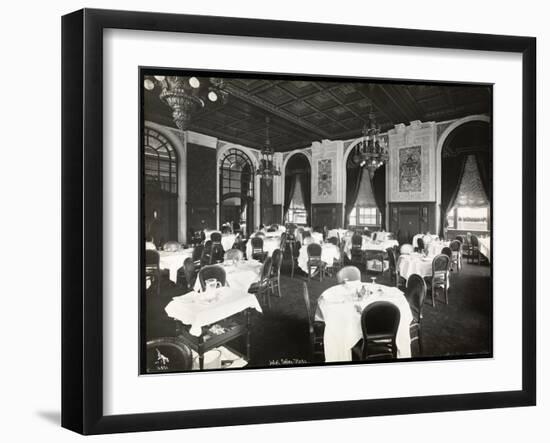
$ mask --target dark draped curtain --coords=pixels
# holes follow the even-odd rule
[[[296,182],[296,175],[286,175],[285,180],[284,205],[283,220],[286,219],[292,198],[294,194]]]
[[[444,239],[447,218],[447,214],[453,206],[455,202],[461,184],[467,157],[467,155],[463,155],[458,157],[450,157],[443,159],[441,178],[442,183],[441,190],[441,216],[440,237]]]
[[[482,184],[489,203],[492,201],[492,192],[491,169],[490,154],[487,152],[477,152],[475,156],[477,163],[479,173]]]
[[[242,169],[241,178],[241,202],[240,213],[241,215],[246,213],[247,206],[248,202],[248,193],[252,176],[251,173],[250,167],[247,163]],[[237,220],[237,223],[240,223],[240,220]],[[247,222],[248,225],[248,219]]]
[[[345,225],[348,225],[349,216],[354,206],[358,196],[361,181],[363,172],[363,168],[358,166],[354,168],[348,168],[346,175],[347,180],[346,191]]]
[[[386,165],[382,164],[374,173],[372,181],[372,185],[374,197],[378,208],[381,214],[381,227],[385,229],[386,203]]]
[[[310,173],[305,173],[297,176],[300,181],[303,197],[304,203],[307,213],[307,225],[311,227],[311,177]]]

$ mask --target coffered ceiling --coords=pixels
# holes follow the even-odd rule
[[[325,139],[344,140],[360,136],[363,125],[371,108],[383,132],[398,124],[416,120],[427,121],[442,121],[462,117],[470,114],[489,113],[491,109],[491,92],[489,86],[401,85],[390,83],[379,83],[302,80],[298,81],[245,78],[232,78],[225,81],[229,97],[227,103],[209,103],[202,109],[193,114],[189,129],[228,141],[260,149],[266,140],[266,116],[270,117],[269,130],[271,144],[276,151],[285,151],[308,146],[314,141]],[[174,127],[170,108],[159,99],[159,92],[156,87],[153,91],[145,90],[144,103],[144,116],[147,120]]]

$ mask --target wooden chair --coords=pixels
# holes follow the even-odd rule
[[[263,247],[264,246],[264,242],[262,237],[254,237],[250,238],[251,246],[252,259],[255,259],[261,262],[264,262],[267,256],[267,255],[266,251],[265,253]]]
[[[283,254],[280,249],[275,249],[272,254],[272,259],[271,278],[270,276],[271,282],[271,290],[273,294],[277,294],[279,298],[281,297],[280,286],[280,276]]]
[[[212,242],[213,241],[209,240],[205,242],[202,252],[200,260],[200,267],[209,266],[212,262]]]
[[[214,278],[223,286],[227,285],[226,284],[226,274],[225,270],[222,266],[218,265],[209,265],[201,268],[198,274],[199,282],[200,280],[201,290],[204,291],[206,287],[205,281],[209,279]]]
[[[412,274],[407,281],[406,296],[410,306],[413,317],[410,327],[412,332],[416,331],[416,335],[411,340],[411,342],[418,340],[419,350],[421,355],[423,351],[422,344],[422,331],[421,326],[423,315],[423,307],[427,291],[427,287],[423,277],[417,274]]]
[[[459,273],[462,267],[462,256],[461,245],[460,241],[456,240],[452,240],[450,244],[450,248],[452,252],[451,255],[451,269],[455,270],[454,269],[454,265],[456,264],[456,269]]]
[[[397,266],[397,262],[396,251],[392,248],[387,248],[386,250],[388,257],[389,265],[389,269],[391,281],[395,281],[395,286],[398,287],[399,285],[399,270]]]
[[[432,276],[424,277],[429,291],[431,291],[432,305],[435,308],[435,289],[443,289],[445,298],[445,303],[448,304],[448,290],[449,272],[451,260],[448,255],[440,254],[435,256],[432,262]]]
[[[222,235],[218,232],[212,232],[210,236],[210,240],[212,241],[213,245],[220,244],[221,244]]]
[[[204,248],[204,245],[201,244],[194,247],[193,252],[192,259],[196,269],[199,269],[201,266],[201,260]]]
[[[269,308],[271,307],[270,295],[271,285],[272,259],[271,257],[267,257],[264,262],[262,267],[259,281],[252,284],[248,290],[248,292],[256,295],[260,300],[258,300]]]
[[[360,351],[360,359],[363,360],[371,358],[385,358],[383,357],[397,358],[397,352],[396,337],[400,319],[400,310],[395,304],[385,301],[376,301],[366,306],[361,315],[361,324],[363,336],[362,340],[354,348],[352,353],[356,356]]]
[[[316,268],[317,272],[318,272],[320,281],[323,281],[323,276],[325,272],[326,263],[322,261],[321,257],[322,251],[322,246],[316,243],[312,243],[307,246],[308,262],[307,260],[308,277],[308,281],[310,281],[312,276],[312,268]]]
[[[362,245],[363,241],[362,235],[355,233],[351,239],[351,262],[356,265],[361,266],[364,264],[364,253],[362,249]]]
[[[417,246],[416,251],[421,253],[424,252],[425,248],[425,244],[423,239],[422,238],[418,238],[417,241]]]
[[[184,260],[182,267],[178,269],[177,274],[177,285],[187,290],[191,290],[193,287],[195,279],[195,265],[192,258],[189,257]]]
[[[176,337],[164,337],[148,341],[146,345],[147,362],[146,373],[158,373],[171,372],[188,371],[192,369],[193,360],[191,350]]]
[[[357,267],[353,266],[344,266],[337,274],[337,282],[342,283],[346,281],[361,281],[361,271]]]
[[[452,255],[453,255],[452,251],[450,247],[443,247],[441,251],[441,254],[447,255],[451,260],[451,264],[452,262]]]
[[[225,253],[223,247],[220,243],[212,243],[212,248],[210,264],[215,264],[222,263],[224,260]]]
[[[304,302],[306,307],[306,311],[308,322],[308,328],[310,345],[311,359],[315,361],[316,356],[320,356],[322,361],[324,358],[324,343],[323,339],[324,335],[324,322],[315,321],[312,312],[308,289],[306,282],[302,282],[303,294]]]
[[[471,235],[468,244],[468,262],[475,263],[477,259],[477,264],[481,264],[481,255],[479,247],[479,240],[477,236],[475,235]]]
[[[160,256],[157,250],[147,249],[145,256],[145,279],[150,281],[151,284],[150,287],[155,286],[154,290],[157,296],[161,295],[160,294],[161,277],[160,262]]]

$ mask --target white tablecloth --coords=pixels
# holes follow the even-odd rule
[[[316,319],[325,322],[324,342],[325,358],[326,362],[350,361],[352,357],[351,349],[362,337],[362,331],[360,321],[362,310],[371,303],[377,301],[387,301],[393,303],[399,308],[401,315],[396,340],[398,358],[411,358],[410,337],[409,329],[412,318],[412,314],[407,300],[398,288],[381,285],[374,286],[383,290],[380,294],[376,289],[373,295],[367,296],[361,301],[354,301],[353,296],[358,288],[363,284],[368,288],[373,288],[372,284],[356,282],[358,284],[338,285],[334,286],[324,291],[319,298]]]
[[[302,235],[300,231],[296,230],[296,241],[301,242],[299,243],[303,244],[303,239]],[[301,229],[305,232],[311,232],[311,227],[301,227]]]
[[[323,234],[318,232],[311,232],[311,238],[312,238],[314,243],[316,243],[321,244],[323,241]]]
[[[268,229],[270,228],[265,228],[260,231],[264,233],[266,237],[280,237],[285,231],[286,233],[286,228],[283,226],[279,225],[279,227],[276,231],[272,232],[269,232]]]
[[[333,237],[339,238],[342,239],[347,235],[351,236],[353,232],[345,229],[339,229],[341,228],[337,229],[332,229],[328,231],[328,238]]]
[[[388,236],[392,235],[392,233],[383,231],[378,231],[372,234],[372,235],[376,234],[376,240],[383,241],[384,241],[388,240]]]
[[[427,248],[430,256],[433,256],[441,254],[443,248],[445,247],[449,247],[450,243],[450,241],[433,240],[432,242],[426,245]]]
[[[193,252],[193,248],[188,248],[175,252],[159,251],[160,261],[160,269],[169,269],[169,277],[173,282],[177,282],[177,272],[179,268],[183,266],[183,263],[186,258],[192,258]]]
[[[274,250],[280,248],[280,236],[278,237],[269,237],[263,238],[263,250],[268,253],[268,256],[271,256]],[[252,258],[252,247],[250,239],[246,245],[246,250],[247,258]]]
[[[399,244],[397,240],[376,241],[372,241],[368,236],[362,236],[362,250],[373,250],[386,251],[386,249],[391,248]],[[346,253],[347,257],[351,259],[352,237],[348,237],[345,239],[344,252]]]
[[[247,260],[234,264],[230,262],[219,264],[226,270],[226,282],[229,287],[247,292],[251,284],[259,280],[262,264],[256,260]],[[198,292],[201,290],[200,280],[197,278],[193,289]]]
[[[399,273],[401,277],[408,281],[408,278],[413,274],[417,274],[423,277],[432,276],[432,265],[433,257],[429,256],[425,257],[421,254],[413,253],[409,255],[402,255],[399,257],[398,264]]]
[[[237,236],[236,234],[223,234],[221,239],[221,243],[224,250],[225,251],[226,251],[232,248],[235,242],[235,240]]]
[[[325,262],[329,268],[330,267],[333,266],[333,260],[340,258],[340,252],[337,246],[329,243],[322,244],[321,260]],[[303,271],[307,273],[307,260],[308,262],[307,246],[302,246],[300,249],[298,259],[298,265]]]
[[[422,238],[426,247],[429,244],[433,241],[439,240],[439,236],[435,235],[427,234],[416,234],[413,238],[412,244],[414,248],[418,247],[418,246],[417,242],[418,238]]]
[[[488,259],[486,260],[490,260],[491,250],[491,241],[490,237],[485,237],[487,238],[478,238],[479,242],[479,247],[481,254],[482,254]]]
[[[241,290],[228,287],[219,288],[220,295],[217,301],[208,303],[202,302],[199,294],[193,291],[173,299],[165,308],[166,313],[171,317],[191,326],[190,333],[195,336],[200,336],[202,327],[216,322],[249,308],[255,309],[259,312],[263,312],[255,296]]]

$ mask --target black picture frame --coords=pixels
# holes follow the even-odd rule
[[[536,38],[523,37],[415,30],[188,15],[84,9],[62,17],[62,349],[62,426],[83,434],[95,434],[340,418],[524,406],[536,405],[536,104]],[[296,404],[290,404],[122,415],[105,415],[103,409],[103,288],[103,121],[103,31],[110,28],[121,29],[323,41],[518,53],[522,55],[522,154],[523,166],[522,187],[523,221],[522,244],[522,389],[510,391]]]

